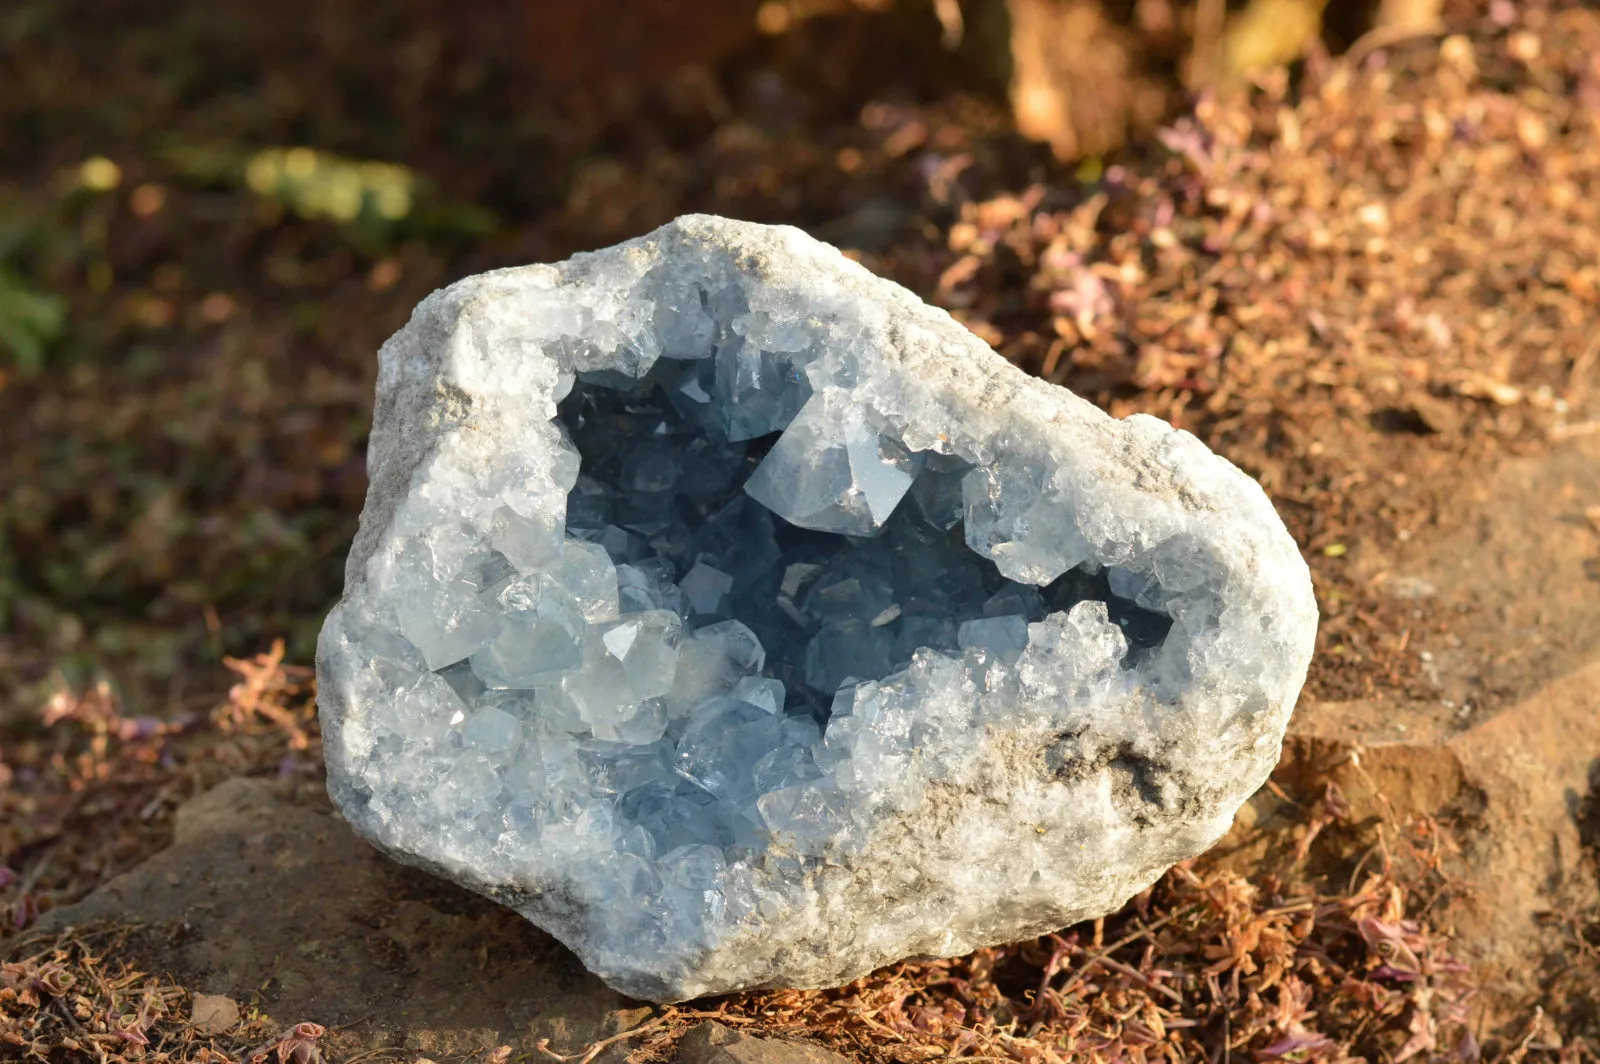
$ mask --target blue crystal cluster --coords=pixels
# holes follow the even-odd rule
[[[780,435],[731,439],[771,424],[766,417],[753,425],[732,406],[717,407],[706,391],[683,386],[711,373],[688,373],[670,362],[637,382],[580,383],[562,404],[560,420],[583,462],[568,503],[566,536],[601,547],[616,568],[620,612],[664,611],[676,620],[649,629],[662,648],[651,659],[664,662],[686,633],[710,631],[727,644],[730,665],[761,698],[720,695],[824,726],[837,691],[863,681],[881,679],[908,663],[920,648],[955,656],[974,648],[1014,662],[1028,642],[1027,625],[1091,597],[1116,602],[1116,618],[1134,628],[1140,643],[1157,641],[1164,618],[1110,595],[1109,584],[1079,570],[1042,588],[1009,580],[965,544],[960,483],[968,464],[950,456],[909,453],[895,440],[814,403]],[[559,655],[521,634],[504,636],[550,668],[577,668],[581,620],[563,633]],[[754,764],[766,751],[733,748],[728,756]],[[809,747],[821,738],[794,724],[788,733]],[[744,709],[722,700],[715,710],[743,714]],[[733,360],[724,349],[711,367]],[[712,710],[685,706],[698,719]]]
[[[754,350],[735,335],[696,358],[661,357],[637,378],[615,371],[580,372],[558,409],[563,475],[571,481],[563,527],[503,523],[500,537],[469,551],[450,582],[460,597],[433,594],[401,603],[399,633],[419,650],[429,669],[398,701],[417,714],[406,726],[461,754],[441,778],[440,800],[512,824],[523,841],[560,841],[572,821],[565,803],[584,798],[575,823],[614,845],[621,873],[638,879],[630,895],[657,900],[632,921],[643,944],[704,928],[706,899],[720,907],[727,866],[761,858],[775,836],[820,847],[848,836],[827,805],[843,799],[828,776],[841,744],[824,741],[836,708],[860,725],[863,706],[883,699],[921,654],[924,676],[936,659],[946,665],[944,684],[992,685],[1029,647],[1030,627],[1092,602],[1126,637],[1118,651],[1125,667],[1164,637],[1171,619],[1112,592],[1112,574],[1085,563],[1040,586],[1012,580],[968,545],[973,523],[999,519],[983,494],[985,475],[955,455],[909,451],[892,433],[871,426],[841,387],[813,391],[795,353]],[[690,340],[666,329],[667,350],[685,351]],[[436,577],[437,551],[420,563]]]
[[[1118,422],[1002,363],[954,322],[794,231],[697,218],[643,241],[555,266],[487,274],[432,296],[383,352],[370,493],[346,591],[318,646],[329,785],[350,821],[388,850],[503,899],[559,935],[619,988],[663,1001],[777,980],[818,985],[912,953],[959,951],[1104,911],[1216,836],[1271,761],[1304,670],[1314,618],[1303,562],[1256,487],[1189,437],[1150,419]]]

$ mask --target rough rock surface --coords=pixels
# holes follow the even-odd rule
[[[107,924],[119,931],[118,957],[145,971],[171,974],[183,987],[265,1013],[282,1026],[310,1020],[330,1028],[321,1045],[327,1060],[345,1060],[379,1049],[408,1049],[438,1061],[482,1061],[484,1052],[509,1043],[534,1056],[540,1038],[562,1053],[580,1052],[588,1043],[636,1025],[649,1015],[584,971],[569,951],[521,918],[453,885],[397,864],[366,844],[327,809],[326,798],[309,786],[234,778],[178,808],[173,845],[105,884],[80,902],[45,914],[28,937]]]
[[[564,262],[472,277],[428,298],[382,352],[367,501],[341,601],[324,626],[317,666],[331,793],[355,829],[392,854],[503,901],[557,936],[615,988],[663,1001],[756,986],[837,984],[905,955],[951,955],[1102,914],[1217,839],[1272,767],[1311,652],[1316,615],[1306,567],[1259,487],[1188,435],[1145,416],[1116,421],[1066,391],[1022,375],[950,318],[794,230],[690,216],[631,243]]]
[[[849,1058],[810,1043],[756,1037],[710,1020],[690,1030],[679,1043],[677,1057],[679,1064],[849,1064]]]

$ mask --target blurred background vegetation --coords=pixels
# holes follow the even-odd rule
[[[43,690],[109,679],[130,704],[160,713],[212,698],[225,654],[256,653],[282,634],[292,661],[309,661],[322,612],[337,595],[364,488],[363,453],[376,348],[427,291],[469,271],[562,256],[634,235],[691,208],[801,225],[954,307],[995,343],[1019,334],[999,324],[1043,299],[1016,261],[1001,255],[979,295],[958,293],[973,241],[973,212],[987,199],[1005,213],[1092,200],[1107,172],[1157,172],[1182,153],[1151,134],[1202,101],[1272,82],[1279,99],[1333,54],[1440,34],[1440,18],[1493,22],[1496,5],[1419,0],[596,0],[568,3],[515,0],[289,0],[264,6],[128,0],[110,17],[88,0],[11,0],[0,12],[0,657],[0,702],[36,705]],[[1005,352],[1092,393],[1174,402],[1181,371],[1160,398],[1138,350],[1116,374],[1041,350],[1048,330]]]

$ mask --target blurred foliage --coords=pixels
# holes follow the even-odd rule
[[[1327,0],[1254,0],[1230,21],[1223,40],[1221,79],[1224,83],[1238,83],[1273,68],[1291,63],[1301,58],[1320,33]]]
[[[1132,5],[1096,0],[968,0],[978,13],[1002,8],[1009,17],[1010,39],[1004,60],[1009,64],[1012,109],[1019,131],[1049,145],[1062,162],[1115,151],[1151,132],[1196,93],[1247,90],[1256,80],[1319,54],[1338,54],[1361,39],[1368,48],[1379,39],[1391,43],[1438,30],[1444,0],[1146,0]]]
[[[22,277],[14,263],[26,253],[35,229],[26,205],[19,197],[0,195],[0,353],[23,374],[35,374],[43,365],[47,351],[61,336],[66,323],[67,305],[63,298],[42,290]],[[0,361],[0,371],[5,367],[7,361]]]
[[[306,219],[328,218],[339,222],[383,225],[404,220],[413,210],[416,193],[416,177],[409,168],[389,163],[353,161],[303,146],[288,148],[271,148],[256,153],[245,167],[245,182],[259,196],[276,201]]]
[[[110,269],[104,260],[105,222],[104,196],[118,189],[122,181],[122,168],[105,156],[94,156],[60,171],[49,185],[27,197],[0,189],[0,352],[21,375],[34,376],[44,367],[49,351],[61,342],[66,332],[70,302],[58,289],[64,274],[76,272],[92,287],[104,288],[111,283]]]
[[[65,326],[67,303],[62,297],[32,290],[12,271],[0,264],[0,346],[7,350],[17,368],[25,374],[35,373],[43,367],[46,350],[60,338]]]
[[[177,177],[197,187],[223,189],[246,188],[262,201],[308,221],[332,222],[343,227],[344,237],[369,252],[409,236],[447,240],[475,240],[489,237],[500,223],[492,212],[478,205],[444,199],[424,176],[407,166],[392,162],[349,159],[334,153],[305,146],[252,149],[223,140],[204,140],[173,133],[157,146],[155,157]]]

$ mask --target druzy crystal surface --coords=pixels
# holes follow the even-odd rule
[[[317,661],[331,791],[348,820],[386,851],[493,896],[557,935],[610,984],[638,996],[667,1001],[754,986],[835,984],[907,955],[956,953],[1102,914],[1214,841],[1273,764],[1310,655],[1316,616],[1306,568],[1259,487],[1188,435],[1145,416],[1120,421],[1007,365],[950,318],[795,230],[689,216],[637,241],[563,262],[474,276],[428,298],[382,351],[368,498],[341,602],[325,624]]]

